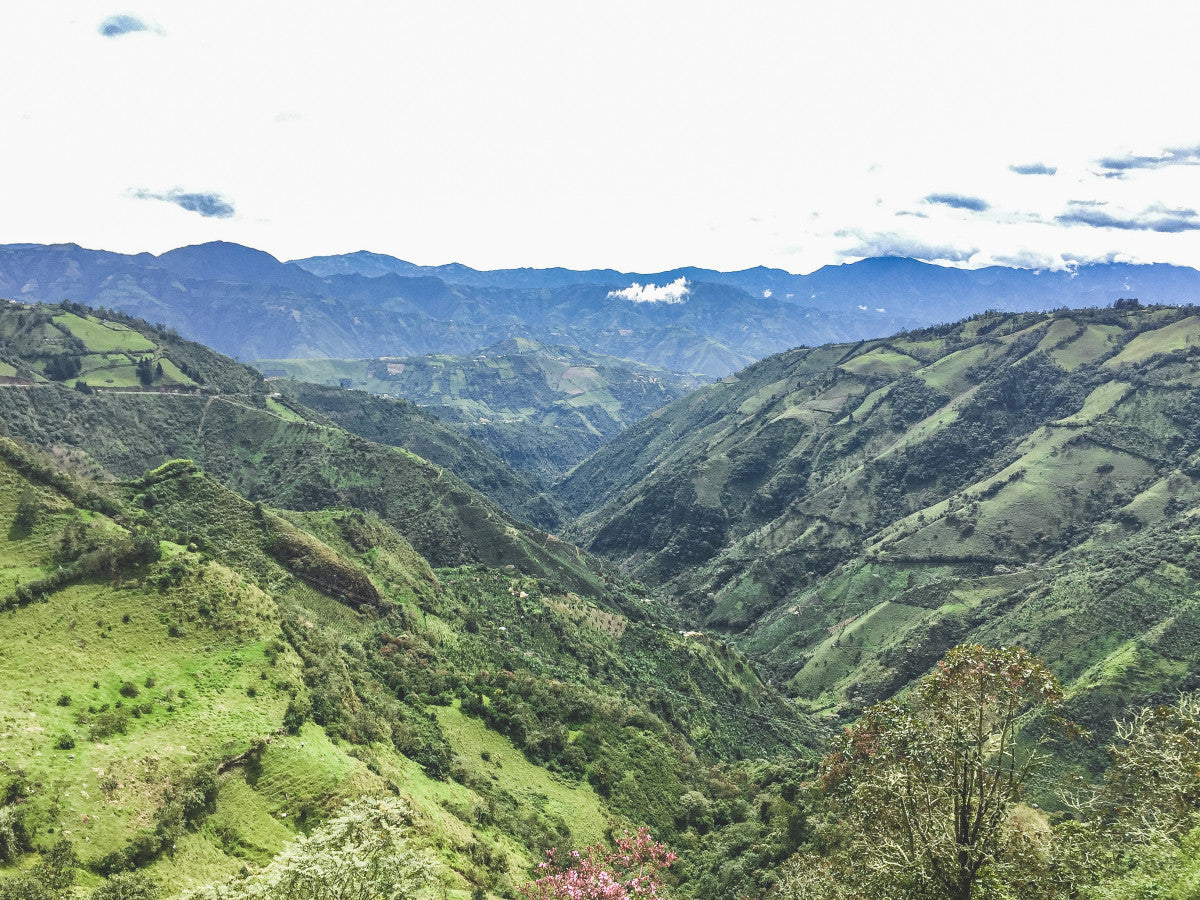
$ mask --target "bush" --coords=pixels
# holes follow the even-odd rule
[[[123,709],[116,709],[100,713],[90,727],[89,732],[89,740],[98,741],[115,734],[127,734],[130,717],[130,713]]]
[[[22,814],[20,810],[11,806],[0,807],[0,863],[13,863],[28,847],[28,835],[25,828]]]
[[[157,900],[161,892],[158,884],[148,876],[140,872],[120,872],[111,876],[91,894],[91,900]]]
[[[37,524],[41,510],[35,493],[31,488],[26,488],[19,495],[13,527],[18,533],[29,534]]]
[[[54,744],[54,748],[60,750],[69,750],[74,749],[76,745],[74,736],[68,732],[64,732],[58,736]]]

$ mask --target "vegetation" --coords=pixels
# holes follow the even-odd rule
[[[667,836],[686,844],[689,883],[735,889],[799,846],[804,812],[795,802],[799,769],[782,763],[721,763],[719,759],[773,757],[814,736],[740,659],[717,641],[685,635],[670,611],[628,585],[612,585],[601,602],[564,590],[556,580],[474,565],[434,570],[394,528],[369,511],[333,508],[308,513],[273,509],[241,498],[186,459],[172,460],[124,483],[90,482],[11,440],[0,473],[0,517],[15,517],[22,497],[35,499],[40,513],[31,530],[7,535],[0,591],[42,583],[33,601],[9,607],[0,666],[0,733],[34,712],[38,731],[17,730],[4,739],[5,759],[24,761],[4,814],[4,847],[17,868],[0,874],[7,891],[61,833],[76,840],[80,890],[152,891],[151,880],[171,894],[212,884],[215,891],[259,890],[260,876],[219,886],[242,869],[264,873],[286,842],[314,829],[362,792],[406,799],[415,811],[411,846],[438,858],[452,890],[512,896],[546,848],[601,840],[609,828],[660,820]],[[66,559],[89,559],[138,535],[153,536],[155,553],[77,569],[69,580],[46,582]],[[745,861],[729,869],[729,846]]]
[[[480,443],[508,465],[545,488],[625,428],[711,379],[677,374],[660,368],[568,347],[543,344],[525,339],[512,339],[467,356],[386,357],[375,360],[263,360],[255,364],[266,372],[404,399],[427,409]],[[394,412],[367,417],[350,409],[370,407],[364,397],[351,400],[345,392],[320,391],[300,383],[293,388],[299,401],[330,416],[339,426],[387,444]],[[456,474],[467,475],[452,465]]]
[[[1192,311],[1142,308],[977,319],[896,339],[791,352],[653,413],[561,485],[582,537],[654,584],[647,590],[615,566],[512,518],[451,473],[405,450],[372,443],[286,396],[272,396],[259,375],[156,327],[70,305],[0,308],[0,355],[16,375],[0,391],[0,619],[0,897],[306,896],[679,897],[1113,898],[1193,896],[1200,877],[1199,684],[1200,506],[1200,359],[1191,351]],[[55,381],[45,365],[66,353],[96,372],[104,354],[125,356],[131,383],[78,391]],[[354,399],[402,444],[403,420]],[[619,490],[607,508],[584,493]],[[445,450],[484,461],[446,438]]]
[[[284,848],[258,876],[238,882],[200,889],[184,895],[189,900],[222,900],[246,897],[267,900],[391,900],[395,898],[420,898],[430,894],[435,870],[431,857],[411,845],[407,829],[413,815],[407,805],[391,797],[364,798],[346,805],[337,816],[307,836],[301,836]]]
[[[686,397],[623,433],[573,472],[558,491],[575,523],[568,535],[629,570],[746,653],[802,706],[832,725],[850,724],[868,707],[910,686],[956,643],[1025,644],[1063,678],[1068,715],[1101,738],[1100,744],[1068,748],[1063,759],[1098,776],[1106,763],[1100,750],[1115,717],[1196,686],[1200,647],[1189,638],[1200,587],[1193,511],[1200,500],[1200,448],[1192,410],[1200,385],[1200,322],[1193,308],[1139,307],[1015,315],[989,314],[884,340],[789,351]]]
[[[677,860],[676,855],[652,839],[644,827],[635,835],[626,834],[616,839],[616,848],[610,851],[600,843],[580,851],[571,851],[565,859],[559,859],[554,850],[548,851],[548,859],[538,866],[546,874],[522,887],[521,894],[530,900],[623,900],[643,896],[652,898],[660,896],[660,872]]]
[[[1027,848],[1010,838],[1010,820],[1040,757],[1035,743],[1018,741],[1017,722],[1030,711],[1060,708],[1062,693],[1053,674],[1025,651],[970,646],[957,648],[901,702],[885,702],[866,711],[826,761],[821,783],[849,832],[846,853],[863,877],[863,887],[881,894],[969,900],[981,879],[1017,882],[1028,873]]]

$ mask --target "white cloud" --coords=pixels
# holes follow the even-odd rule
[[[649,283],[644,286],[636,282],[624,289],[609,292],[607,296],[611,299],[622,299],[637,303],[668,303],[673,304],[684,303],[690,292],[686,278],[682,276],[670,284],[661,286]]]
[[[764,299],[769,299],[772,297],[773,293],[771,289],[763,289],[762,295]]]

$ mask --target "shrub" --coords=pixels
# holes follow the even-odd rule
[[[128,711],[121,709],[117,709],[99,713],[89,730],[89,740],[98,741],[115,734],[125,734],[128,730],[130,715]]]
[[[25,828],[22,813],[18,808],[10,806],[2,806],[0,810],[0,863],[11,863],[28,848],[28,835]]]
[[[157,900],[161,892],[159,885],[148,876],[141,872],[119,872],[111,876],[91,894],[91,900]]]

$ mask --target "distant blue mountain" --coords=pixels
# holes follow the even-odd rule
[[[655,273],[623,273],[608,269],[579,271],[560,268],[480,271],[462,265],[422,266],[381,254],[363,252],[285,262],[258,250],[223,241],[152,254],[125,255],[71,245],[0,245],[0,298],[57,302],[64,299],[121,310],[171,327],[224,353],[247,359],[280,358],[410,356],[432,353],[467,354],[510,338],[527,338],[635,360],[672,370],[722,377],[774,352],[797,346],[870,338],[957,319],[989,309],[1011,311],[1110,305],[1119,298],[1136,297],[1143,303],[1200,303],[1200,271],[1179,266],[1114,264],[1083,266],[1066,273],[995,267],[968,271],[891,257],[826,267],[804,276],[762,266],[733,273],[690,267]],[[669,285],[682,277],[688,282],[683,302],[635,302],[616,293],[635,284]]]

